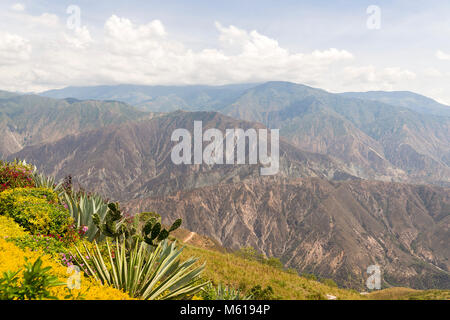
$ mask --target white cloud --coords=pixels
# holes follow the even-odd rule
[[[10,7],[11,9],[11,10],[20,12],[25,10],[25,5],[24,5],[20,3],[16,3],[14,4]]]
[[[101,30],[90,30],[87,25],[73,31],[67,28],[64,21],[54,14],[46,13],[36,16],[16,11],[8,24],[4,19],[3,27],[11,25],[10,30],[0,33],[0,89],[18,91],[39,91],[73,85],[92,85],[129,83],[149,85],[202,84],[217,85],[241,82],[260,82],[274,80],[290,81],[319,87],[332,91],[423,89],[430,91],[434,86],[425,79],[444,80],[447,74],[423,69],[419,72],[394,66],[360,65],[352,53],[342,48],[325,48],[308,52],[293,51],[282,46],[277,40],[262,34],[255,30],[246,30],[233,26],[222,26],[219,22],[215,23],[217,31],[217,45],[197,50],[193,50],[168,33],[161,20],[154,20],[144,24],[137,24],[128,19],[114,15],[106,20]],[[444,92],[440,98],[449,101]]]
[[[30,59],[31,50],[31,46],[27,40],[18,35],[2,32],[0,34],[0,66],[7,65],[12,65],[23,62]]]
[[[440,50],[439,49],[436,53],[436,57],[440,60],[450,60],[450,54],[447,54]]]
[[[275,80],[283,80],[310,83],[320,83],[332,65],[353,60],[353,55],[347,51],[333,48],[308,53],[292,52],[280,46],[276,40],[254,31],[247,31],[234,26],[224,27],[217,23],[219,47],[194,51],[170,37],[161,21],[155,20],[143,25],[136,24],[127,19],[113,15],[104,23],[103,38],[93,38],[88,28],[84,26],[74,31],[68,30],[56,16],[46,13],[39,16],[21,15],[21,19],[26,19],[35,24],[33,36],[27,40],[23,38],[13,41],[8,38],[10,50],[21,50],[23,56],[29,55],[32,47],[34,52],[30,60],[17,69],[17,74],[23,75],[23,70],[28,70],[26,89],[22,88],[24,81],[19,81],[15,90],[35,90],[39,88],[51,88],[72,85],[89,85],[123,83],[149,84],[218,84]],[[1,83],[13,84],[5,79]]]
[[[83,26],[72,31],[65,33],[64,32],[64,37],[69,46],[80,49],[88,48],[86,47],[93,42],[93,40],[89,31],[87,27]]]
[[[424,71],[423,71],[425,76],[432,77],[441,77],[445,74],[439,70],[435,68],[431,67],[427,68],[426,67]]]

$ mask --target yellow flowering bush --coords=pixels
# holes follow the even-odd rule
[[[52,190],[47,188],[13,188],[4,191],[0,193],[0,214],[5,214],[13,209],[14,205],[14,201],[16,197],[23,196],[30,196],[41,199],[46,200],[50,203],[58,203],[58,197],[56,193]]]
[[[49,189],[43,188],[17,188],[3,191],[0,195],[0,214],[6,215],[11,217],[19,224],[27,230],[34,234],[41,234],[63,235],[68,229],[73,222],[68,211],[62,206],[58,204],[58,198],[56,193]]]
[[[20,226],[16,223],[14,221],[12,218],[4,216],[0,216],[0,238],[8,238],[12,237],[13,238],[27,236],[28,234],[25,230],[25,229]]]
[[[0,275],[7,271],[16,271],[22,267],[26,261],[25,258],[33,262],[42,256],[43,267],[51,266],[51,273],[57,277],[62,282],[66,283],[70,277],[74,275],[68,274],[68,269],[52,259],[52,257],[44,254],[40,251],[22,250],[12,243],[7,241],[2,237],[0,237]],[[104,286],[92,279],[84,276],[82,272],[79,273],[81,282],[80,289],[73,289],[71,293],[73,298],[80,297],[87,300],[127,300],[131,299],[127,294],[117,289],[108,286]],[[66,286],[58,286],[50,289],[51,294],[59,299],[65,299],[69,292]]]

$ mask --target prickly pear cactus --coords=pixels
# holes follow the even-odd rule
[[[108,237],[115,238],[119,237],[127,231],[124,224],[125,220],[119,208],[119,203],[108,203],[108,210],[102,222],[98,214],[93,214],[93,222],[98,228],[101,233]]]
[[[132,249],[138,242],[145,241],[149,246],[156,247],[158,243],[168,238],[171,232],[172,232],[179,228],[182,222],[182,219],[177,219],[168,230],[162,227],[161,220],[161,216],[152,212],[146,212],[136,215],[131,222],[126,223],[118,203],[109,203],[107,212],[102,222],[100,215],[94,214],[93,217],[93,222],[98,227],[99,232],[108,237],[116,239],[124,239],[127,249]]]
[[[148,244],[152,246],[157,246],[158,242],[162,241],[168,238],[169,234],[173,231],[180,227],[182,221],[181,219],[177,219],[168,230],[162,228],[161,221],[161,217],[155,214],[149,218],[145,223],[142,228],[141,233],[144,241]]]

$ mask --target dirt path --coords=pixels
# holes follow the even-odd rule
[[[191,232],[184,240],[183,242],[185,243],[191,240],[195,234],[194,232]]]

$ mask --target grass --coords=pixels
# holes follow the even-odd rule
[[[206,262],[206,268],[203,274],[203,278],[212,281],[215,285],[222,283],[235,287],[247,292],[256,285],[260,285],[264,288],[270,286],[273,288],[274,294],[278,299],[289,300],[308,300],[327,299],[327,295],[335,296],[339,300],[450,300],[450,290],[417,290],[409,288],[395,287],[371,292],[366,295],[362,295],[358,292],[354,290],[344,289],[329,285],[310,279],[305,278],[296,274],[284,271],[278,268],[240,257],[235,254],[220,251],[201,248],[185,244],[184,257],[197,256],[201,263]]]
[[[310,300],[327,299],[327,295],[335,296],[338,299],[344,300],[367,299],[362,295],[360,295],[357,291],[337,288],[312,280],[307,279],[271,266],[239,257],[231,253],[224,253],[206,249],[202,249],[187,245],[183,253],[184,257],[194,256],[199,257],[201,262],[207,261],[206,268],[203,274],[204,278],[210,280],[215,284],[222,283],[247,291],[256,285],[260,285],[264,288],[270,286],[273,288],[274,294],[277,298],[285,300]]]
[[[372,292],[367,295],[368,298],[372,300],[450,300],[450,290],[416,290],[409,288],[397,287],[393,287],[395,288],[390,288]]]

